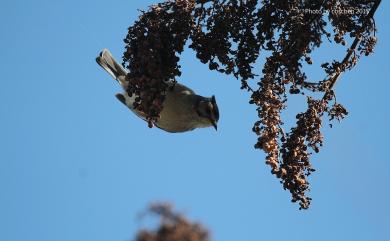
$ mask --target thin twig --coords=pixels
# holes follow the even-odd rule
[[[361,40],[361,38],[358,33],[355,39],[351,46],[348,50],[346,55],[341,63],[341,65],[343,69],[337,72],[332,76],[330,77],[329,82],[330,80],[329,90],[333,89],[333,88],[338,80],[342,72],[346,71],[345,70],[343,66],[347,65],[347,63],[351,57]],[[381,2],[381,0],[377,0],[374,4],[372,8],[366,17],[365,20],[362,25],[362,29],[359,31],[362,32],[366,26],[368,20],[373,18],[373,17]],[[324,96],[323,99],[324,100],[328,99],[329,95],[329,91],[327,91]]]

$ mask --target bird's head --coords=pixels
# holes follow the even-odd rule
[[[200,100],[197,107],[197,111],[198,115],[202,118],[205,123],[206,126],[213,126],[217,131],[217,125],[219,118],[219,112],[215,97],[214,95],[210,98],[204,98]]]

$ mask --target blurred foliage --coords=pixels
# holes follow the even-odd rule
[[[140,230],[137,235],[136,241],[210,241],[209,232],[200,224],[189,220],[181,214],[173,210],[172,206],[167,203],[155,203],[150,206],[147,213],[158,215],[160,218],[160,222],[156,230]]]

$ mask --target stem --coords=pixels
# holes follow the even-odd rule
[[[360,42],[361,38],[358,34],[355,39],[351,46],[348,50],[347,54],[344,58],[341,64],[341,66],[345,66],[354,52],[356,48]],[[328,91],[324,94],[323,100],[326,100],[329,96],[329,90],[333,89],[341,74],[341,73],[345,71],[345,69],[342,70],[337,72],[329,79],[330,83]],[[366,17],[365,21],[362,26],[362,28],[360,32],[362,32],[368,20],[368,19],[372,19],[375,13],[381,2],[381,0],[377,0],[374,4],[372,8]]]

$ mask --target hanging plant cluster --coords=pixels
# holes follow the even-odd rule
[[[380,4],[380,0],[316,0],[286,0],[282,1],[264,0],[177,0],[168,1],[154,5],[140,15],[139,19],[131,26],[125,39],[126,47],[123,57],[123,65],[129,70],[128,79],[130,83],[128,93],[140,95],[134,106],[147,114],[150,128],[159,117],[167,87],[166,80],[174,80],[181,75],[179,62],[180,56],[187,42],[196,53],[196,57],[209,68],[234,77],[241,81],[241,88],[251,93],[249,103],[257,106],[258,119],[252,128],[257,137],[255,148],[263,150],[266,154],[266,163],[270,166],[272,173],[279,178],[284,188],[290,191],[293,202],[299,202],[301,209],[309,208],[311,198],[306,195],[309,188],[308,176],[314,171],[309,158],[313,152],[318,153],[323,143],[323,136],[321,130],[324,118],[341,120],[349,113],[336,99],[333,88],[341,73],[354,67],[362,55],[366,56],[372,53],[376,43],[374,14]],[[341,60],[330,60],[326,63],[318,63],[324,69],[324,78],[320,80],[311,80],[306,74],[303,66],[315,64],[311,57],[312,52],[322,46],[323,40],[345,46],[346,56]],[[285,131],[281,114],[288,106],[288,97],[299,94],[307,96],[307,110],[296,115],[296,125],[289,131]],[[263,52],[265,62],[260,75],[252,72]],[[255,88],[247,82],[254,79],[258,81]],[[322,93],[323,98],[318,98],[318,93]],[[347,41],[352,41],[351,45],[347,47]]]

